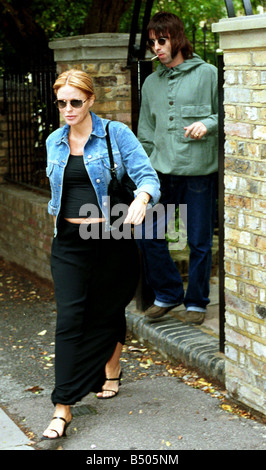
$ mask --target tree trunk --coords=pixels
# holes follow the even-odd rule
[[[0,0],[0,27],[6,39],[16,52],[22,61],[28,61],[29,57],[36,58],[40,55],[40,49],[42,58],[49,54],[48,41],[43,30],[35,21],[30,8],[31,4],[31,0],[15,0],[11,3],[9,3],[5,0]]]
[[[122,14],[126,12],[131,5],[133,0],[93,0],[92,5],[89,11],[83,27],[80,34],[89,34],[101,32],[118,32],[119,28],[119,22]]]
[[[48,39],[44,31],[35,20],[32,11],[32,6],[33,0],[12,0],[9,4],[8,0],[0,0],[0,27],[6,42],[10,44],[16,53],[16,61],[19,57],[24,64],[28,63],[29,59],[36,61],[47,58],[51,56],[51,52],[48,46]],[[83,34],[103,32],[118,32],[121,15],[127,11],[131,5],[133,0],[92,0],[92,4],[80,33]],[[8,58],[6,53],[6,60]]]

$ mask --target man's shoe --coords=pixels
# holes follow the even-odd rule
[[[162,307],[155,305],[153,305],[146,310],[144,315],[150,319],[154,319],[152,320],[158,319],[162,317],[168,312],[177,306],[179,304],[168,307]]]
[[[205,313],[203,312],[194,311],[190,310],[192,311],[187,311],[185,316],[184,319],[185,323],[190,324],[194,324],[199,325],[203,323],[205,318]]]

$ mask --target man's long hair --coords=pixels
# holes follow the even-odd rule
[[[181,50],[184,59],[188,59],[192,58],[193,54],[193,48],[191,44],[185,35],[184,29],[184,25],[181,19],[176,15],[171,13],[163,12],[159,12],[154,15],[150,21],[147,27],[148,32],[152,30],[154,31],[157,38],[161,36],[165,37],[169,37],[171,43],[172,53],[172,58],[174,58],[178,53]]]

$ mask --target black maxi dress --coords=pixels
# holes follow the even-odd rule
[[[64,219],[67,213],[64,208],[69,206],[67,202],[68,191],[67,174],[73,183],[73,175],[65,171],[64,188],[62,203],[62,213],[59,217],[57,236],[53,240],[51,254],[51,269],[54,282],[57,307],[57,317],[55,347],[55,387],[52,393],[52,402],[67,405],[72,405],[79,401],[91,391],[96,392],[100,391],[105,381],[105,366],[112,355],[118,342],[124,344],[126,332],[125,308],[133,297],[137,286],[139,271],[139,256],[137,246],[134,240],[122,238],[118,240],[110,236],[109,240],[104,235],[104,223],[100,223],[99,237],[85,239],[80,236],[80,225],[68,222]]]

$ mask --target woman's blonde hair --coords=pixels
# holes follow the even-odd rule
[[[95,97],[95,94],[93,86],[92,80],[88,73],[75,69],[71,69],[60,74],[54,84],[53,89],[56,96],[59,89],[64,86],[69,85],[81,90],[86,94],[88,98]]]

